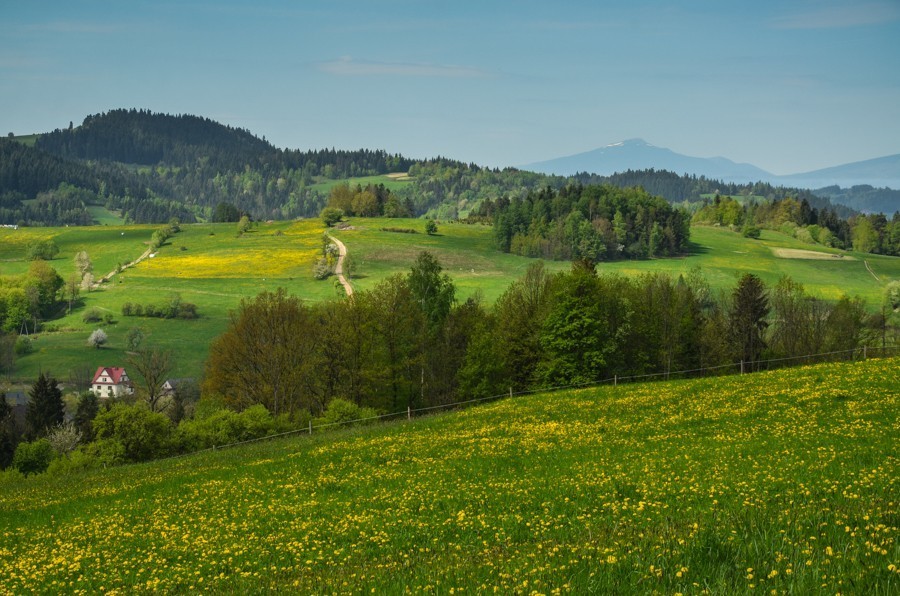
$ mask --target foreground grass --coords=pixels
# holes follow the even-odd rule
[[[241,592],[278,591],[346,593],[451,592],[456,591],[654,593],[896,593],[900,585],[900,484],[898,359],[818,366],[738,377],[579,390],[524,397],[434,417],[319,436],[285,439],[178,459],[60,478],[37,478],[0,489],[0,592]]]

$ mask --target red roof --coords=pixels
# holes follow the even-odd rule
[[[125,369],[121,367],[99,367],[94,376],[92,383],[98,383],[98,379],[102,376],[106,376],[112,379],[112,384],[120,384],[123,375],[125,375]]]

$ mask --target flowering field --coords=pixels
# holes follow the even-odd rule
[[[51,592],[82,593],[291,591],[301,593],[418,592],[587,593],[821,593],[896,594],[900,588],[900,466],[897,438],[900,434],[900,359],[816,366],[736,377],[579,390],[522,397],[447,414],[328,434],[281,439],[239,448],[61,478],[38,478],[0,490],[0,593]]]

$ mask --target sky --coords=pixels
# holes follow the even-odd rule
[[[140,108],[170,114],[194,114],[247,130],[285,149],[382,149],[417,159],[442,156],[492,167],[516,166],[578,153],[634,137],[694,157],[722,156],[783,175],[900,153],[900,0],[806,1],[787,0],[654,2],[457,0],[450,2],[399,0],[196,1],[0,1],[0,135],[45,132],[114,108]]]

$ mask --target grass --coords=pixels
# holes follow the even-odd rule
[[[13,137],[15,141],[27,146],[32,147],[36,144],[36,140],[41,134],[31,134],[29,135],[18,135]]]
[[[86,209],[98,225],[109,225],[116,226],[124,224],[124,219],[120,213],[110,211],[106,207],[97,205],[90,205]]]
[[[900,279],[900,258],[851,252],[852,259],[834,259],[820,260],[779,258],[774,251],[779,248],[800,249],[839,255],[841,251],[803,243],[779,232],[764,230],[759,240],[751,240],[724,228],[696,226],[692,228],[691,252],[686,257],[632,261],[603,262],[597,265],[598,271],[637,275],[648,272],[668,272],[675,276],[688,274],[692,268],[699,266],[714,290],[730,291],[744,272],[756,273],[771,287],[785,274],[803,284],[809,293],[835,301],[844,294],[862,296],[872,308],[881,303],[884,284],[891,279]],[[347,246],[363,277],[354,281],[355,286],[369,288],[391,272],[409,269],[420,250],[429,250],[436,255],[457,284],[460,296],[466,297],[480,289],[489,302],[493,302],[513,280],[519,278],[532,260],[501,253],[495,250],[491,226],[441,223],[438,236],[426,236],[423,221],[354,218],[350,221],[356,229],[334,232]],[[400,234],[381,231],[381,227],[415,227],[420,234]],[[549,270],[568,269],[569,263],[547,262]],[[882,280],[877,282],[865,268],[865,259]]]
[[[508,593],[841,593],[890,594],[900,589],[900,483],[896,437],[900,428],[900,389],[896,381],[897,359],[815,366],[743,376],[566,391],[516,398],[454,413],[322,435],[289,438],[169,460],[60,477],[38,477],[0,487],[0,592],[219,592],[374,593],[485,591]]]
[[[310,301],[319,301],[339,296],[331,280],[318,282],[311,277],[312,265],[320,247],[323,228],[319,219],[261,225],[238,239],[235,224],[201,224],[185,226],[154,257],[115,276],[97,291],[82,293],[74,312],[50,323],[55,331],[34,336],[35,352],[17,360],[14,378],[26,380],[35,378],[42,369],[66,380],[72,370],[122,364],[126,359],[124,338],[131,326],[145,329],[146,343],[173,350],[177,355],[174,376],[199,377],[211,341],[226,329],[230,310],[236,309],[242,298],[251,298],[264,290],[283,288]],[[144,253],[151,234],[157,226],[71,228],[0,230],[0,257],[4,273],[20,273],[28,268],[21,256],[28,239],[51,237],[60,245],[60,256],[51,263],[65,278],[74,272],[73,254],[82,249],[89,251],[97,277],[115,270],[118,263],[129,262]],[[160,304],[175,292],[185,301],[197,303],[200,319],[185,321],[120,316],[123,303]],[[101,326],[109,335],[108,345],[100,350],[88,349],[85,341],[92,330]],[[91,308],[113,315],[114,324],[87,324],[82,321],[83,312]]]
[[[411,180],[408,176],[400,176],[389,174],[386,175],[380,175],[360,177],[338,180],[331,180],[327,179],[314,185],[310,186],[310,190],[318,191],[324,194],[328,194],[335,185],[348,183],[352,189],[358,185],[365,187],[369,184],[375,185],[382,184],[392,192],[407,187]]]
[[[13,379],[31,382],[42,369],[66,380],[71,370],[124,363],[124,339],[131,326],[144,327],[148,343],[173,350],[177,355],[174,376],[199,377],[211,341],[226,329],[229,313],[244,299],[280,287],[310,302],[340,298],[333,279],[318,282],[310,275],[324,229],[318,219],[262,224],[238,238],[235,224],[187,224],[153,257],[115,277],[99,291],[83,293],[73,313],[50,323],[57,331],[38,335],[33,342],[38,351],[18,359]],[[810,293],[834,300],[845,293],[864,297],[872,310],[881,303],[884,284],[900,277],[900,258],[849,253],[854,259],[793,259],[776,257],[775,249],[812,250],[835,254],[840,251],[807,245],[778,232],[764,231],[761,240],[749,240],[724,228],[694,227],[691,254],[682,258],[600,263],[597,270],[632,275],[661,270],[677,276],[699,266],[714,289],[730,291],[744,272],[756,273],[770,286],[785,274],[804,284]],[[352,229],[331,232],[346,244],[356,271],[351,283],[358,289],[369,289],[391,274],[406,273],[422,250],[432,251],[455,282],[459,301],[479,293],[492,304],[513,281],[521,277],[533,260],[495,251],[491,226],[440,223],[436,236],[424,233],[425,220],[351,219]],[[30,240],[53,238],[61,252],[51,263],[65,279],[74,273],[73,257],[80,249],[89,252],[97,278],[142,255],[156,226],[105,226],[90,227],[0,229],[0,273],[8,275],[26,272],[25,247]],[[122,303],[162,303],[172,292],[197,305],[201,318],[193,322],[121,317]],[[114,316],[115,323],[103,326],[111,341],[101,350],[87,349],[86,339],[95,326],[81,322],[85,309],[95,307]],[[381,231],[392,227],[417,229],[417,235]],[[569,269],[566,262],[546,262],[549,271]],[[882,280],[878,283],[865,269],[865,260]]]

